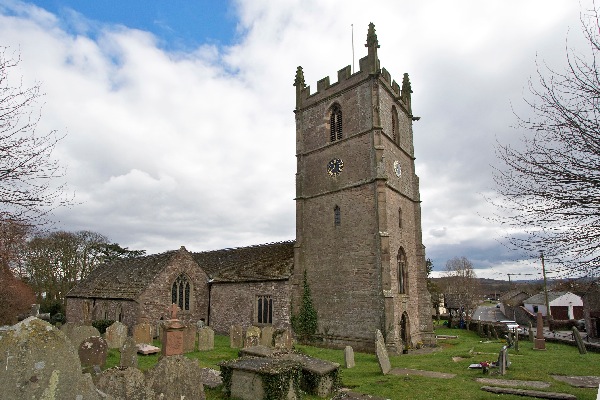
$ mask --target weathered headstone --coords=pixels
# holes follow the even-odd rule
[[[170,357],[165,357],[160,360],[157,365],[146,373],[146,380],[147,386],[153,390],[158,398],[171,399],[195,399],[202,400],[206,399],[202,382],[203,373],[196,360],[192,360],[182,355],[177,355]]]
[[[80,361],[76,350],[64,334],[50,324],[35,317],[30,317],[7,329],[0,336],[0,353],[2,357],[0,372],[0,389],[1,397],[7,399],[75,399],[80,398],[98,400],[99,396],[89,374],[82,374]]]
[[[116,399],[137,400],[152,400],[156,398],[153,390],[146,385],[146,380],[144,374],[136,368],[111,368],[104,371],[96,378],[96,387],[104,393]]]
[[[543,331],[543,322],[542,313],[538,311],[537,316],[537,328],[536,337],[534,341],[534,349],[539,350],[545,350],[545,341]]]
[[[291,350],[293,347],[293,337],[288,329],[276,329],[273,334],[273,340],[275,349],[286,350]]]
[[[255,326],[251,326],[247,329],[246,334],[244,347],[251,347],[256,346],[260,344],[260,336],[261,332],[260,328],[259,328]]]
[[[572,327],[572,331],[574,339],[577,345],[580,354],[586,354],[587,350],[579,332],[579,331],[576,327]]]
[[[184,353],[187,353],[195,351],[196,347],[196,333],[197,333],[195,325],[189,325],[184,328],[183,332],[184,338]]]
[[[198,351],[208,351],[214,349],[214,332],[212,328],[205,326],[198,331]]]
[[[273,338],[274,328],[271,326],[266,326],[262,328],[260,338],[260,344],[264,346],[273,347]]]
[[[107,356],[108,348],[106,341],[101,336],[93,336],[87,338],[82,341],[78,348],[78,354],[81,365],[84,371],[91,372],[94,366],[97,366],[101,368],[105,365]]]
[[[355,367],[354,355],[353,348],[350,346],[346,346],[344,350],[344,354],[345,368],[351,368]]]
[[[243,329],[241,326],[237,325],[233,325],[230,329],[230,347],[233,348],[240,348],[244,347],[243,338]]]
[[[376,332],[375,348],[379,366],[381,371],[384,375],[388,373],[391,369],[391,365],[390,363],[388,354],[383,336],[379,329]]]
[[[124,342],[127,337],[127,330],[128,330],[127,326],[118,321],[116,321],[110,326],[106,329],[105,338],[107,342],[109,349],[114,349],[112,348],[120,349],[123,345]]]
[[[123,345],[120,350],[120,367],[138,367],[138,362],[137,355],[138,349],[134,339],[131,337],[127,337]]]
[[[507,348],[508,347],[504,346],[503,347],[499,353],[498,364],[499,371],[500,375],[504,375],[506,374],[506,370],[508,366],[508,359]]]
[[[78,325],[80,326],[75,326],[70,329],[68,337],[75,349],[78,349],[80,345],[83,341],[89,337],[96,336],[101,336],[98,330],[94,327],[90,325]]]
[[[133,337],[136,344],[146,343],[147,344],[152,344],[153,340],[152,325],[146,322],[142,322],[133,326]]]

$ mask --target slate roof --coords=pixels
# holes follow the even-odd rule
[[[294,261],[294,241],[287,241],[253,246],[196,253],[192,254],[193,258],[214,282],[240,282],[288,279],[292,273]]]
[[[139,257],[122,259],[109,263],[101,265],[95,269],[84,279],[77,284],[67,295],[67,297],[119,298],[120,299],[134,299],[141,294],[160,272],[165,268],[176,253],[176,251],[169,251],[164,253]]]
[[[531,304],[539,304],[544,305],[545,303],[545,294],[543,293],[539,293],[525,300],[524,299],[524,303]],[[549,303],[558,298],[569,292],[567,292],[561,291],[563,292],[553,292],[549,291],[548,294],[548,301]]]
[[[204,252],[190,253],[192,257],[213,282],[245,282],[252,281],[285,280],[291,276],[293,268],[294,241],[288,241],[245,247],[224,249]],[[120,260],[99,266],[69,292],[66,297],[106,298],[123,299],[135,299],[153,282],[155,278],[169,263],[178,251],[169,251],[164,253]]]

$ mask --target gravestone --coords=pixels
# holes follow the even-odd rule
[[[576,327],[572,327],[572,331],[574,339],[577,345],[580,354],[586,354],[587,350],[579,332],[579,331]]]
[[[545,341],[543,331],[543,322],[542,313],[538,311],[537,316],[537,328],[536,337],[534,341],[534,349],[537,350],[545,350]]]
[[[531,321],[529,321],[528,324],[528,330],[529,340],[530,342],[534,342],[534,332]]]
[[[89,337],[96,336],[101,336],[98,330],[94,327],[90,325],[78,325],[80,326],[75,326],[70,329],[68,337],[75,349],[78,349],[80,345],[83,341]]]
[[[147,355],[151,354],[160,353],[161,349],[158,347],[149,344],[141,343],[143,344],[138,344],[136,345],[137,349],[137,352],[140,354]]]
[[[391,365],[389,359],[388,353],[386,348],[384,339],[380,330],[376,330],[376,334],[375,347],[379,366],[381,371],[384,375],[388,373],[391,369]]]
[[[346,346],[344,350],[344,354],[345,368],[351,368],[355,367],[354,355],[353,348],[350,346]]]
[[[105,365],[107,356],[108,348],[106,341],[101,336],[93,336],[85,339],[81,342],[78,348],[78,354],[83,370],[90,373],[96,365],[101,368]]]
[[[273,338],[274,328],[271,326],[266,326],[262,328],[260,338],[260,344],[264,346],[273,347]]]
[[[153,390],[146,385],[145,374],[136,368],[130,368],[111,368],[104,371],[96,378],[96,386],[99,390],[115,399],[138,400],[147,400],[156,398]]]
[[[133,326],[133,337],[136,344],[140,344],[144,343],[148,344],[152,344],[153,340],[152,325],[146,322],[142,322]]]
[[[506,370],[509,364],[508,361],[508,357],[507,348],[508,347],[504,346],[503,347],[499,353],[498,364],[499,371],[500,375],[504,375],[506,374]]]
[[[86,399],[99,400],[100,396],[92,382],[90,374],[82,374],[80,361],[76,350],[63,332],[58,330],[50,324],[35,317],[30,317],[4,330],[0,336],[0,353],[2,357],[0,372],[0,389],[1,397],[7,399]]]
[[[205,326],[198,331],[198,351],[209,351],[214,349],[214,332],[212,328]]]
[[[112,348],[120,349],[123,345],[124,342],[127,337],[127,330],[128,330],[127,326],[117,321],[110,326],[106,329],[105,338],[107,342],[109,349],[114,349]]]
[[[187,353],[195,351],[196,347],[196,329],[195,325],[189,325],[185,327],[184,327],[183,331],[184,341],[184,350],[183,348],[184,353]]]
[[[284,350],[291,350],[293,346],[293,339],[291,334],[288,329],[276,329],[273,334],[273,341],[275,349]]]
[[[233,325],[230,329],[230,347],[233,348],[240,348],[244,347],[243,338],[243,329],[241,326],[237,325]]]
[[[153,390],[157,398],[172,399],[192,399],[205,400],[205,395],[202,381],[203,379],[203,373],[196,360],[192,360],[182,355],[175,355],[170,357],[165,357],[160,360],[155,367],[146,372],[146,380],[147,386]]]
[[[251,347],[256,346],[260,344],[260,336],[261,332],[260,328],[259,328],[255,326],[250,326],[247,330],[245,340],[244,347]]]
[[[120,367],[137,367],[138,363],[137,354],[138,350],[137,346],[133,337],[127,337],[123,345],[120,350]]]

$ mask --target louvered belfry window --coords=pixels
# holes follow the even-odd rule
[[[342,139],[342,112],[340,106],[336,104],[332,108],[330,118],[330,140],[331,142]]]
[[[191,286],[185,274],[182,274],[177,277],[172,286],[172,303],[177,305],[181,310],[186,311],[190,311],[190,304]]]
[[[336,205],[334,208],[334,226],[340,226],[341,224],[341,212],[340,207]]]

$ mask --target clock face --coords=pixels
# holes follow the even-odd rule
[[[335,158],[328,162],[327,167],[327,171],[330,176],[335,176],[339,175],[342,171],[344,165],[342,160],[340,159]]]
[[[399,177],[401,176],[401,167],[400,162],[396,160],[393,165],[394,170],[395,174]]]

